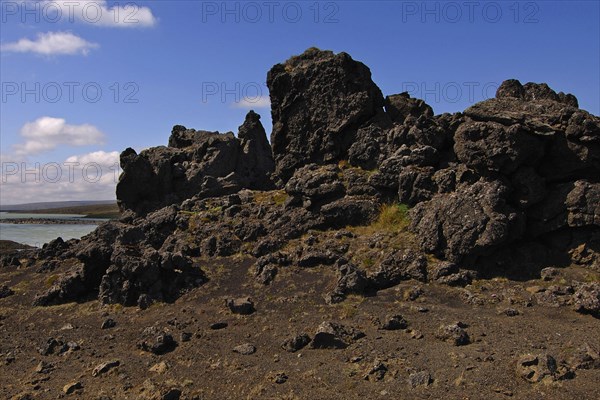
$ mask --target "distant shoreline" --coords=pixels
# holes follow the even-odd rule
[[[0,224],[44,224],[67,225],[98,225],[102,223],[107,221],[109,219],[92,219],[88,218],[66,219],[35,218],[29,217],[31,218],[9,218],[0,220]]]
[[[77,206],[72,206],[60,208],[47,208],[31,210],[1,210],[1,212],[5,212],[8,214],[59,214],[82,215],[82,221],[84,217],[90,220],[118,219],[120,215],[120,211],[117,204],[112,204],[87,205]],[[6,219],[1,222],[7,221]]]

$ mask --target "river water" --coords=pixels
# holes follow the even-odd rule
[[[33,246],[40,247],[44,244],[60,236],[64,241],[74,238],[81,238],[94,230],[98,226],[93,224],[78,224],[74,223],[62,224],[58,221],[63,220],[73,221],[82,218],[82,215],[41,214],[11,213],[0,212],[0,240],[9,240]],[[44,219],[57,220],[56,224],[48,223],[41,224],[29,223],[4,223],[2,221],[8,219]]]

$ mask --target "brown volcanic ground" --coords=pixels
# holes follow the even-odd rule
[[[157,303],[145,310],[114,305],[102,306],[97,300],[49,307],[30,307],[38,289],[47,287],[69,266],[63,266],[49,274],[34,273],[32,269],[3,268],[0,272],[0,282],[14,289],[15,294],[0,300],[0,398],[12,399],[177,399],[220,399],[418,399],[433,398],[466,399],[600,399],[600,360],[589,356],[600,351],[600,321],[592,316],[576,313],[568,304],[570,295],[561,295],[574,282],[599,281],[600,273],[576,267],[564,268],[551,280],[510,281],[503,278],[476,281],[464,288],[408,281],[371,297],[351,296],[341,304],[327,305],[322,296],[335,286],[336,275],[332,267],[282,268],[270,287],[247,278],[254,259],[242,255],[200,261],[210,281],[170,304]],[[365,332],[365,336],[343,349],[310,349],[310,345],[292,354],[281,347],[283,341],[304,331],[312,337],[322,321],[338,322]],[[359,254],[364,254],[363,266],[378,249],[393,245],[398,236],[366,227],[352,228],[355,238],[339,238]],[[530,383],[516,373],[517,359],[528,354],[548,354],[556,358],[560,371],[538,383]],[[172,334],[179,346],[160,356],[140,350],[137,345],[147,327],[156,327]],[[465,324],[471,343],[460,347],[436,337],[439,327],[459,321]],[[255,304],[256,312],[246,316],[234,314],[225,306],[226,299],[249,296]],[[399,313],[408,321],[408,328],[392,331],[379,329],[380,323]],[[289,244],[288,251],[308,240],[332,240],[333,232],[314,232]],[[62,354],[39,354],[51,337],[70,348]],[[431,375],[429,384],[411,386],[408,376],[423,371]],[[119,365],[93,377],[93,371],[99,364],[119,360]],[[256,346],[255,354],[243,355],[233,351],[234,347],[247,343]],[[117,323],[113,328],[100,329],[108,317]],[[229,326],[216,330],[210,328],[216,322],[226,322]],[[372,369],[387,369],[382,376]],[[189,341],[181,340],[188,333]]]

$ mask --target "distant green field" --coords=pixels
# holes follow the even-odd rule
[[[120,213],[117,204],[112,204],[88,205],[58,208],[44,209],[26,211],[26,213],[35,214],[79,214],[91,218],[104,218],[115,219],[119,217]]]

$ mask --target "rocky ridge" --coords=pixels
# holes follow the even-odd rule
[[[371,293],[406,280],[436,280],[459,285],[467,284],[475,276],[506,276],[518,278],[537,276],[544,267],[575,264],[599,270],[600,255],[600,118],[578,108],[575,96],[554,91],[546,85],[507,80],[499,88],[495,98],[478,103],[461,113],[434,115],[431,107],[405,93],[384,97],[372,80],[369,68],[344,53],[336,54],[314,48],[273,67],[266,76],[271,98],[273,129],[269,144],[258,114],[249,111],[237,134],[199,131],[175,125],[166,147],[151,148],[138,154],[130,148],[121,153],[122,174],[116,190],[122,218],[104,224],[82,240],[52,242],[39,252],[36,263],[51,271],[56,263],[71,263],[70,272],[61,276],[50,289],[36,297],[35,305],[56,304],[98,296],[102,303],[147,306],[157,301],[174,301],[183,293],[207,282],[199,260],[237,255],[253,260],[253,275],[265,285],[276,279],[277,270],[293,264],[305,268],[328,264],[340,272],[336,289],[325,295],[330,302],[342,301],[348,293]],[[367,267],[357,264],[352,245],[344,244],[345,227],[374,225],[389,206],[405,221],[400,233],[390,234],[380,243],[391,246],[382,250]],[[335,232],[334,237],[306,239],[313,232]]]

